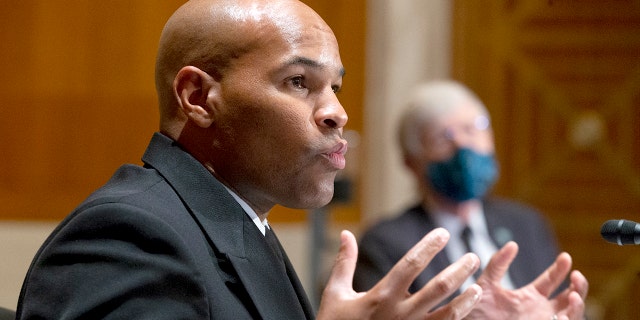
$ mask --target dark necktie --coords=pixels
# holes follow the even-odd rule
[[[473,252],[470,245],[470,239],[472,232],[469,226],[465,226],[462,231],[461,236],[461,238],[465,246],[466,251],[469,252]],[[473,277],[477,280],[481,274],[482,272],[481,268],[478,268],[474,274]]]
[[[284,263],[284,261],[280,247],[279,242],[273,231],[269,226],[265,230],[265,238],[269,246],[273,252],[279,259],[281,261]]]

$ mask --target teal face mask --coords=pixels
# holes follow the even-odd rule
[[[498,175],[498,171],[497,164],[493,155],[484,155],[467,148],[460,148],[453,157],[445,161],[432,163],[428,164],[426,168],[425,177],[437,192],[457,202],[461,202],[472,199],[483,197],[494,184]]]

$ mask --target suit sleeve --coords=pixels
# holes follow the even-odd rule
[[[86,209],[76,214],[61,225],[43,245],[33,262],[22,289],[17,319],[198,319],[209,318],[206,296],[194,264],[194,259],[187,245],[169,224],[134,206],[123,204],[100,204]]]
[[[528,263],[538,265],[534,273],[535,275],[540,274],[542,272],[555,261],[555,259],[559,252],[558,244],[554,233],[550,225],[544,217],[537,211],[529,215],[529,218],[526,224],[530,229],[528,239],[522,240],[523,243],[528,241],[529,243],[522,244],[522,249],[519,254],[524,261],[528,261]]]

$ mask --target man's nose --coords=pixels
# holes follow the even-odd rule
[[[335,129],[339,129],[343,128],[346,124],[348,120],[348,116],[345,110],[339,101],[336,95],[332,90],[328,93],[319,101],[320,105],[315,115],[315,119],[318,126],[323,127]]]

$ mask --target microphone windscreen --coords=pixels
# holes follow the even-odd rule
[[[627,220],[609,220],[602,225],[601,230],[601,234],[604,239],[609,242],[616,243],[619,245],[636,244],[640,244],[640,225],[635,222]],[[635,239],[638,238],[638,241]]]
[[[623,220],[608,220],[602,225],[601,230],[601,234],[604,239],[609,242],[616,243],[618,242],[619,230]]]

